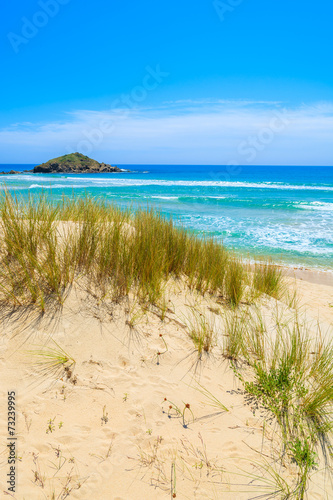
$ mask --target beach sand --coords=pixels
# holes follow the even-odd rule
[[[104,500],[169,499],[173,497],[183,499],[250,499],[275,490],[268,470],[273,467],[272,450],[275,446],[275,428],[260,409],[256,409],[244,393],[242,384],[221,354],[224,332],[216,301],[184,290],[180,283],[168,286],[166,316],[162,321],[159,309],[142,312],[134,300],[117,305],[107,302],[100,303],[83,289],[75,286],[61,309],[51,308],[42,316],[32,308],[22,311],[2,310],[0,322],[0,356],[1,402],[0,421],[1,443],[1,491],[6,492],[5,478],[8,471],[7,456],[7,391],[15,391],[17,422],[17,485],[13,498],[34,500],[71,498],[85,500],[97,499]],[[330,336],[333,323],[333,284],[311,282],[304,274],[302,279],[288,277],[290,288],[297,287],[299,309],[310,328],[320,319],[323,330]],[[192,305],[208,317],[217,332],[217,344],[211,353],[199,359],[185,326]],[[325,469],[321,466],[312,476],[307,497],[315,500],[333,498],[333,488]],[[76,361],[67,370],[41,362],[36,350],[58,349],[58,345]],[[269,324],[277,310],[291,313],[286,304],[264,296],[259,302],[260,311]],[[293,467],[279,465],[278,470],[285,479],[292,480],[296,473]],[[190,405],[183,418],[173,409],[177,405],[182,412],[186,404]],[[209,393],[218,399],[226,408],[214,406]],[[251,474],[269,479],[251,482]]]

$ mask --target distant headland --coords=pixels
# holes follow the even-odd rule
[[[69,154],[56,158],[52,159],[45,163],[39,165],[30,170],[25,170],[24,173],[40,173],[55,174],[59,173],[63,174],[68,173],[75,173],[79,174],[86,173],[109,173],[122,172],[122,170],[116,166],[112,166],[108,164],[98,162],[80,153],[76,152],[76,153]],[[8,172],[0,172],[0,174],[6,175],[11,174],[22,174],[22,172],[12,170]]]

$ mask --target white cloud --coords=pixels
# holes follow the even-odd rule
[[[333,103],[325,102],[293,108],[287,108],[276,102],[256,101],[229,101],[204,99],[196,101],[188,100],[165,103],[160,107],[152,108],[138,107],[134,109],[120,108],[102,111],[80,110],[64,114],[64,120],[45,123],[15,123],[0,131],[0,162],[34,163],[73,151],[80,151],[102,161],[114,163],[133,163],[242,164],[270,164],[333,165],[332,143],[333,129]]]

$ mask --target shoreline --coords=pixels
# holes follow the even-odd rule
[[[333,269],[321,269],[313,267],[298,266],[291,264],[290,265],[276,262],[272,259],[271,264],[282,270],[283,275],[289,278],[297,279],[298,280],[320,285],[333,286]],[[244,258],[243,261],[249,264],[252,269],[255,264],[262,264],[267,261],[259,260],[251,259],[251,260]]]
[[[319,270],[308,268],[302,269],[293,267],[289,268],[283,266],[283,274],[288,277],[307,282],[320,285],[324,285],[333,287],[333,270]]]

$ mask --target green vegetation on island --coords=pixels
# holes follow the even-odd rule
[[[35,167],[31,170],[25,170],[25,172],[34,173],[75,173],[79,174],[86,173],[108,173],[121,172],[122,170],[118,167],[103,163],[100,163],[80,153],[76,152],[52,159]],[[12,170],[9,172],[0,172],[0,174],[6,175],[11,174],[21,174],[22,172]]]

